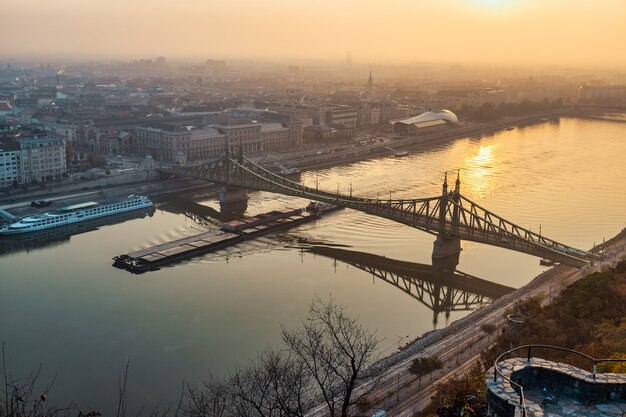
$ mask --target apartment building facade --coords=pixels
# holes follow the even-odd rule
[[[0,188],[8,187],[19,181],[20,153],[19,146],[15,141],[8,139],[0,139]]]
[[[19,183],[42,182],[61,178],[67,172],[67,165],[65,147],[65,140],[61,137],[45,135],[37,135],[29,137],[23,137],[16,139],[20,149],[19,178]]]
[[[230,121],[197,128],[193,127],[175,127],[163,128],[143,127],[134,129],[135,145],[140,156],[150,155],[155,161],[174,162],[182,160],[190,162],[220,157],[227,151],[237,153],[241,149],[243,153],[247,155],[297,146],[301,144],[303,131],[302,123],[297,121],[285,122],[271,122]]]

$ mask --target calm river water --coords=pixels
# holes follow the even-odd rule
[[[42,364],[44,380],[56,374],[56,385],[50,397],[61,404],[74,399],[81,407],[109,411],[115,403],[118,377],[130,360],[129,399],[132,411],[140,404],[171,403],[177,396],[183,381],[197,382],[210,372],[220,376],[265,347],[280,345],[280,325],[295,326],[305,316],[312,297],[332,295],[384,339],[383,354],[393,353],[401,343],[466,315],[468,311],[454,311],[436,316],[425,304],[364,271],[337,260],[297,250],[298,241],[317,242],[412,262],[430,264],[433,236],[402,225],[349,210],[340,211],[277,236],[268,236],[138,277],[112,267],[112,256],[205,229],[184,215],[172,213],[163,204],[153,216],[111,225],[39,248],[1,248],[0,259],[0,340],[4,342],[10,372],[17,377]],[[400,159],[384,158],[305,173],[302,178],[307,184],[348,193],[351,183],[355,196],[423,197],[440,194],[443,175],[461,170],[462,192],[471,199],[510,220],[549,237],[582,249],[613,235],[625,226],[626,198],[626,124],[574,119],[564,119],[482,137],[466,138]],[[542,271],[537,258],[479,244],[464,243],[458,270],[511,287],[520,287]],[[305,206],[308,202],[266,193],[251,193],[247,213],[254,214],[276,208]],[[215,200],[199,201],[216,208]]]

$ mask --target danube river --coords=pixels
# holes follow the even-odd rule
[[[129,412],[134,412],[140,405],[171,404],[179,394],[182,382],[198,382],[210,372],[221,376],[265,347],[280,346],[280,326],[295,327],[304,316],[312,297],[332,295],[384,339],[382,354],[392,354],[398,346],[436,327],[441,328],[469,311],[433,312],[428,305],[364,271],[335,259],[299,250],[299,246],[317,243],[419,263],[429,264],[434,237],[412,228],[349,210],[336,211],[317,221],[274,236],[268,236],[150,273],[135,276],[111,266],[114,255],[205,230],[190,218],[171,211],[171,204],[162,204],[152,216],[110,225],[47,245],[3,245],[0,254],[0,339],[5,343],[7,366],[13,376],[22,376],[42,364],[42,383],[56,374],[55,386],[49,397],[60,405],[73,400],[83,409],[111,410],[116,402],[117,381],[129,360]],[[626,124],[574,119],[563,119],[481,137],[464,138],[403,158],[382,158],[302,174],[304,183],[333,191],[373,197],[412,198],[438,195],[445,171],[454,176],[460,169],[462,194],[509,220],[574,247],[587,248],[625,227],[626,199]],[[465,241],[458,270],[511,287],[519,288],[543,270],[535,257]],[[247,213],[254,214],[277,208],[305,206],[306,201],[265,193],[251,192]],[[198,202],[217,207],[213,199]]]

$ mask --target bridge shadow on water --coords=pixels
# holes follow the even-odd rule
[[[436,327],[440,314],[444,313],[447,319],[452,311],[471,311],[490,303],[515,289],[466,274],[455,269],[458,262],[458,256],[441,259],[434,259],[432,265],[423,264],[397,260],[373,254],[326,246],[311,246],[301,249],[306,252],[327,257],[353,266],[369,273],[374,277],[394,286],[423,304],[433,311],[433,323]]]
[[[248,208],[247,201],[243,201],[230,204],[220,204],[220,211],[212,207],[201,204],[186,198],[178,197],[174,199],[169,199],[158,204],[158,208],[165,211],[176,214],[181,214],[200,225],[205,225],[209,224],[218,225],[221,223],[241,218]]]

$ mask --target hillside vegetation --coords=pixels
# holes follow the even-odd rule
[[[615,358],[626,359],[626,261],[622,261],[615,268],[605,272],[591,274],[579,280],[563,290],[559,296],[549,305],[542,307],[540,299],[534,298],[516,304],[509,312],[528,316],[524,323],[500,335],[494,347],[483,353],[481,361],[474,366],[471,371],[462,378],[455,379],[439,384],[430,404],[420,415],[424,416],[436,415],[438,409],[447,409],[446,414],[455,415],[467,415],[468,405],[470,410],[479,410],[486,403],[486,389],[484,381],[484,369],[492,367],[497,356],[513,347],[531,344],[540,344],[558,346],[576,350],[596,358]],[[591,371],[592,363],[579,356],[562,352],[543,349],[534,349],[532,355],[552,360],[565,362]],[[598,372],[626,372],[626,363],[599,366]]]

